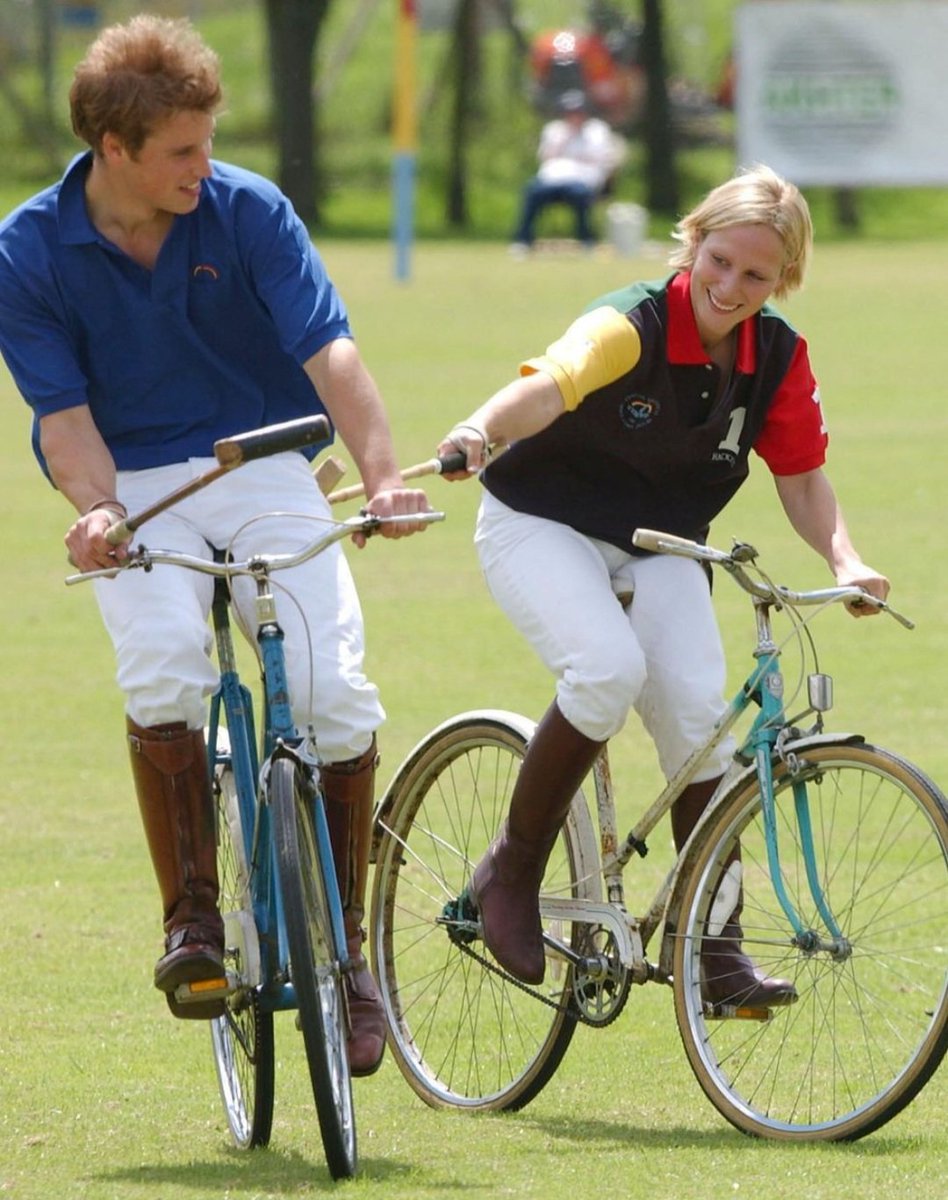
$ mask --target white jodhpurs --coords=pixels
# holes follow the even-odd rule
[[[584,535],[561,523],[516,512],[485,491],[474,536],[486,580],[493,597],[557,679],[556,700],[563,715],[586,737],[603,742],[619,732],[634,707],[655,744],[662,772],[670,778],[707,737],[725,709],[726,663],[703,567],[691,560],[667,556],[639,557]],[[722,775],[734,751],[729,737],[717,747],[695,777],[698,781]],[[625,609],[616,599],[620,593],[634,593],[633,602]]]
[[[364,753],[384,716],[376,688],[363,674],[363,621],[357,593],[339,543],[301,566],[272,575],[279,624],[282,628],[293,719],[302,730],[313,724],[320,757],[326,762],[345,761]],[[118,683],[125,695],[128,716],[144,727],[184,720],[190,728],[200,728],[206,719],[206,701],[218,683],[208,619],[213,593],[213,578],[187,569],[158,565],[151,572],[133,571],[96,583],[96,596],[116,654]],[[141,526],[134,539],[153,549],[171,549],[210,559],[213,548],[231,549],[236,560],[256,551],[276,553],[298,549],[325,529],[331,515],[304,456],[291,452],[246,464]],[[164,467],[118,474],[117,496],[132,514],[214,466],[214,460],[201,459]],[[233,590],[241,627],[255,635],[252,581],[236,580]],[[260,513],[292,513],[256,520]]]

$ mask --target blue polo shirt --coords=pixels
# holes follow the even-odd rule
[[[92,153],[75,158],[60,182],[31,199],[0,223],[0,350],[18,387],[34,412],[34,448],[44,470],[36,433],[39,417],[86,403],[119,469],[141,469],[211,455],[216,438],[325,410],[301,365],[328,342],[351,334],[346,311],[304,226],[279,188],[253,173],[215,161],[196,210],[175,219],[153,270],[142,268],[97,231],[88,217],[83,193]]]

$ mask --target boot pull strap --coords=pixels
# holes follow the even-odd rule
[[[364,771],[377,768],[380,757],[377,751],[377,744],[374,735],[372,741],[366,752],[352,759],[329,764],[321,764],[320,769],[321,773],[343,777],[350,777],[360,774]]]
[[[154,769],[167,776],[175,776],[187,771],[194,764],[199,748],[203,749],[203,733],[199,730],[190,730],[186,728],[170,731],[144,730],[129,733],[128,738],[131,753],[140,755],[147,760]]]

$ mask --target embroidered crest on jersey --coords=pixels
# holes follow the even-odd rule
[[[651,398],[636,394],[631,394],[622,399],[619,408],[619,414],[623,425],[630,430],[639,430],[649,425],[660,412],[660,405],[657,399]]]

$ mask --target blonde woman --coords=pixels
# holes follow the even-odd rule
[[[777,494],[795,531],[824,558],[836,580],[884,599],[890,584],[855,551],[831,485],[823,471],[827,442],[819,396],[805,341],[769,303],[801,287],[813,239],[809,211],[799,189],[761,165],[718,186],[678,224],[670,278],[633,285],[598,300],[543,354],[522,364],[519,376],[448,433],[438,451],[466,451],[469,474],[479,471],[484,489],[475,540],[491,593],[556,678],[556,695],[527,750],[504,828],[474,872],[472,887],[487,944],[501,964],[526,983],[543,979],[544,959],[537,896],[546,862],[573,795],[605,742],[619,733],[633,707],[655,743],[662,771],[670,778],[706,736],[724,708],[725,663],[706,574],[692,559],[636,553],[631,540],[636,527],[655,528],[698,541],[747,477],[752,449],[773,473]],[[723,932],[703,959],[705,998],[713,1003],[787,1004],[797,998],[790,981],[769,978],[743,953],[740,895]],[[734,746],[724,742],[674,804],[671,823],[676,846],[682,848],[726,770]],[[506,445],[506,453],[489,462],[488,448]],[[632,593],[635,599],[623,608],[615,596]]]

